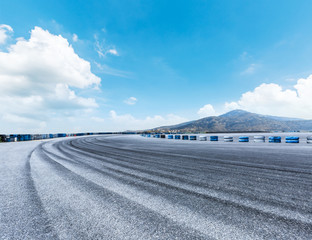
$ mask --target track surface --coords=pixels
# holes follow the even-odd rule
[[[1,144],[0,149],[0,239],[195,239],[312,239],[312,146],[306,145],[224,143],[198,142],[144,138],[137,136],[104,136],[69,139],[58,141]]]

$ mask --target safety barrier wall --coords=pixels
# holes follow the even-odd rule
[[[98,135],[109,134],[135,134],[137,133],[121,132],[89,132],[87,133],[69,133],[43,134],[10,134],[8,135],[0,134],[0,142],[18,142],[23,141],[40,140],[56,138],[69,137],[84,136],[98,134]],[[151,137],[151,134],[142,134],[142,136],[147,137]]]
[[[197,140],[197,136],[192,135],[188,138],[190,138],[190,140]]]
[[[182,140],[188,140],[189,138],[189,136],[187,135],[182,135]]]
[[[254,142],[258,143],[265,142],[265,136],[254,136],[253,140],[254,138]]]
[[[218,136],[210,136],[210,141],[218,141]]]
[[[249,137],[245,136],[241,136],[240,138],[239,136],[239,142],[249,142]]]
[[[269,139],[269,143],[281,143],[281,137],[279,136],[270,136]]]
[[[224,138],[224,142],[233,142],[233,137],[231,136],[224,136],[223,140]]]
[[[205,136],[199,136],[199,141],[207,141],[207,137]]]
[[[195,141],[193,140],[204,141],[208,141],[209,138],[211,142],[217,141],[219,140],[219,136],[215,136],[191,135],[183,134],[185,135],[174,134],[166,135],[166,137],[163,137],[163,133],[162,135],[158,134],[154,134],[153,137],[160,138],[159,136],[161,136],[161,138],[173,139],[178,140],[188,140]],[[300,137],[298,136],[286,136],[285,139],[285,143],[300,143]],[[254,143],[262,143],[266,142],[266,137],[261,135],[254,135],[252,139]],[[282,141],[282,137],[280,136],[269,136],[268,138],[268,142],[271,143],[281,143]],[[238,138],[238,142],[250,142],[252,137],[248,136],[239,136]],[[223,136],[223,141],[226,142],[234,142],[234,138],[233,136],[225,135],[227,136]],[[306,136],[306,143],[311,144],[312,144],[312,136],[308,136],[307,138]],[[146,137],[150,137],[152,135],[148,134],[149,135],[142,134],[142,136]]]
[[[299,137],[291,136],[287,137],[285,139],[286,144],[287,143],[299,143]]]

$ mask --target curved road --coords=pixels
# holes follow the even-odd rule
[[[1,144],[0,149],[0,211],[0,239],[171,239],[312,239],[312,145],[301,145],[206,142],[197,142],[162,139],[149,139],[138,136],[114,136],[99,136],[67,139],[54,141]]]

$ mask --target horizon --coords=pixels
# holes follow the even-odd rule
[[[172,125],[212,116],[219,116],[232,110],[239,109],[257,114],[308,120],[312,120],[312,71],[310,58],[312,51],[310,40],[312,36],[310,2],[277,1],[247,2],[242,0],[230,2],[211,1],[207,2],[151,1],[126,1],[122,3],[114,1],[65,2],[58,0],[51,2],[32,0],[25,2],[3,0],[0,4],[0,82],[1,118],[0,133],[12,133],[103,132],[148,129]]]
[[[297,119],[285,117],[276,116],[270,115],[266,115],[254,113],[245,110],[239,109],[235,109],[219,115],[214,116],[210,116],[202,118],[191,120],[184,122],[171,125],[163,125],[148,129],[129,129],[121,131],[100,131],[94,132],[90,131],[78,132],[70,132],[66,131],[63,133],[70,134],[88,133],[95,134],[105,134],[118,133],[137,132],[137,133],[149,131],[166,127],[169,127],[182,124],[189,122],[194,122],[205,118],[214,117],[219,117],[234,112],[242,112],[254,114],[270,118],[281,118],[285,120],[292,121],[312,121],[312,119]],[[27,134],[33,135],[40,134],[56,134],[61,132],[40,132],[42,133],[36,132],[37,133],[29,132],[25,133],[11,132],[10,133],[0,132],[0,134],[7,135],[14,134],[12,135]],[[229,131],[226,133],[255,133],[256,131],[251,131],[245,130],[247,131]],[[286,132],[295,132],[293,131],[277,131],[273,130],[271,131],[258,131],[260,133],[281,132],[279,133]],[[312,132],[306,130],[302,131],[298,131],[294,131],[297,132],[303,132],[301,133]],[[222,134],[227,132],[208,132],[211,133],[218,133]]]

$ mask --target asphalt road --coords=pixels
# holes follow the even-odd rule
[[[283,144],[204,142],[145,138],[138,136],[95,136],[60,140],[0,144],[0,239],[169,239],[312,239],[312,145],[304,144]]]

